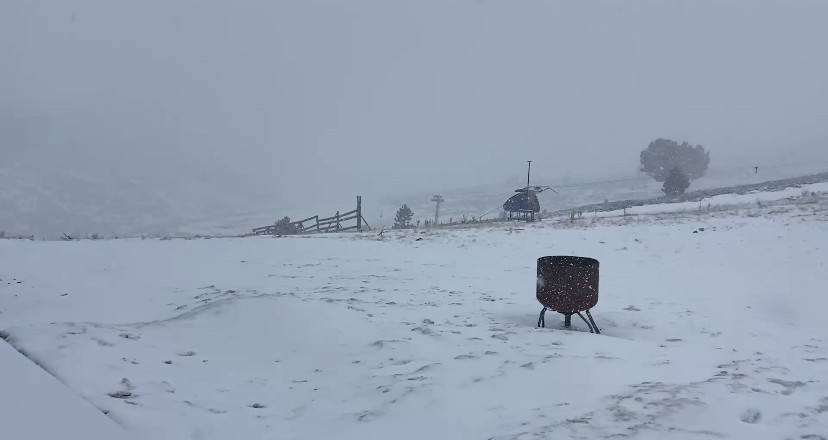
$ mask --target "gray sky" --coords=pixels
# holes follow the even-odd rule
[[[38,0],[3,0],[0,4],[0,142],[5,163],[56,164],[114,179],[141,178],[161,187],[199,189],[199,181],[239,190],[259,181],[278,199],[298,203],[309,194],[328,192],[332,198],[504,181],[523,174],[526,159],[534,159],[538,180],[558,178],[566,172],[575,180],[634,174],[641,148],[658,136],[702,144],[711,151],[711,167],[828,161],[828,1],[809,1],[398,1]]]

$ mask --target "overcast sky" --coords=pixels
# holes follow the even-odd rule
[[[639,151],[658,136],[702,144],[711,151],[711,166],[746,166],[828,160],[828,7],[827,1],[422,1],[2,0],[0,7],[0,139],[4,163],[54,163],[118,177],[137,176],[169,187],[206,180],[242,185],[254,180],[279,189],[285,200],[323,191],[341,195],[436,189],[506,180],[524,174],[526,159],[532,159],[540,180],[569,174],[572,180],[635,174]]]

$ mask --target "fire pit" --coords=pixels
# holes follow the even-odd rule
[[[582,318],[592,333],[601,334],[589,310],[598,303],[599,271],[599,262],[592,258],[572,256],[546,256],[537,259],[537,282],[536,297],[543,306],[539,316],[538,327],[545,327],[545,313],[548,309],[565,315],[564,327],[571,327],[571,315],[576,314]],[[584,316],[582,312],[586,313],[588,320]]]

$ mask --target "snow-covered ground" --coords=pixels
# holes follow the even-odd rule
[[[828,194],[808,198],[779,194],[758,204],[720,205],[712,211],[655,212],[627,217],[569,220],[460,229],[300,237],[191,240],[130,240],[59,242],[0,241],[0,326],[6,339],[127,430],[145,439],[386,439],[450,438],[455,439],[615,438],[658,439],[819,439],[828,437],[828,294]],[[535,258],[546,255],[582,255],[601,261],[599,305],[592,312],[603,334],[590,334],[576,317],[570,330],[561,329],[562,317],[549,312],[545,329],[536,328],[540,306],[535,299]],[[17,398],[0,391],[0,401]],[[0,427],[8,416],[0,411]]]
[[[713,210],[722,210],[731,211],[735,209],[748,207],[755,205],[760,207],[764,203],[779,203],[808,204],[818,200],[817,194],[828,192],[828,182],[791,187],[778,191],[760,191],[744,194],[724,194],[706,198],[699,202],[683,202],[634,206],[623,210],[583,213],[588,216],[607,217],[614,217],[626,215],[645,215],[688,212],[695,211],[703,213]]]
[[[4,342],[0,341],[0,407],[0,439],[35,440],[65,438],[92,440],[122,440],[130,438],[128,434],[111,420],[80,397]]]

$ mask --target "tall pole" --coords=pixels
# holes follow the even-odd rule
[[[529,191],[530,185],[531,160],[528,161],[528,165],[527,177],[526,196],[527,199],[526,204],[527,210],[526,215],[526,219],[528,223],[529,220],[529,212],[532,211],[531,204],[530,195]],[[534,217],[534,213],[532,212],[532,217]]]
[[[356,214],[357,218],[357,231],[362,232],[362,211],[361,206],[362,206],[361,202],[362,200],[361,196],[357,196],[357,210]]]
[[[440,205],[444,200],[443,196],[438,195],[434,195],[431,201],[436,202],[436,207],[434,224],[435,228],[438,224]]]

